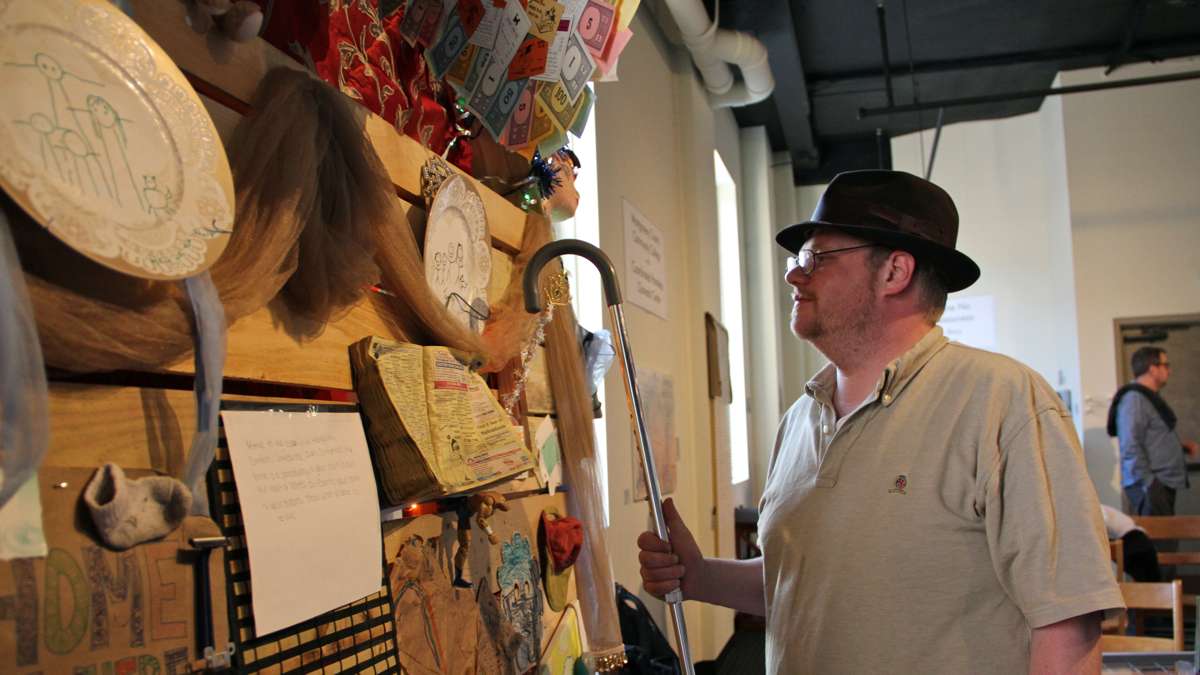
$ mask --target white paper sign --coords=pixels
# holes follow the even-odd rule
[[[626,299],[664,319],[668,318],[668,296],[666,263],[664,250],[665,242],[661,230],[649,221],[627,201],[623,199],[623,210],[625,226],[625,250],[626,272],[623,290]]]
[[[256,633],[261,636],[295,624],[379,591],[382,577],[382,547],[377,492],[360,415],[330,412],[222,411],[223,419],[240,502],[249,556]]]
[[[945,336],[950,339],[974,347],[992,351],[996,350],[996,332],[994,299],[991,295],[949,299],[939,324],[943,329]]]
[[[8,560],[33,557],[46,557],[48,550],[43,529],[43,522],[38,475],[37,472],[20,487],[0,510],[0,560]]]

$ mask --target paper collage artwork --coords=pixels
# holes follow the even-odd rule
[[[508,674],[535,672],[540,663],[546,663],[547,642],[567,624],[558,652],[569,653],[580,640],[577,628],[573,632],[565,614],[560,617],[548,610],[542,590],[538,548],[530,533],[529,514],[541,513],[537,506],[521,505],[508,512],[497,512],[491,522],[500,544],[490,546],[486,533],[472,525],[465,586],[453,584],[455,559],[461,541],[458,534],[459,519],[452,513],[422,516],[385,531],[385,548],[388,557],[387,578],[393,598],[397,648],[402,672],[425,675],[474,672]]]
[[[487,2],[473,0],[412,0],[401,31],[409,42],[426,46],[426,57],[433,75],[445,78],[494,139],[513,149],[530,152],[539,147],[552,152],[566,142],[566,133],[582,134],[590,113],[593,94],[587,82],[609,75],[632,34],[626,26],[638,2],[610,3],[606,0],[528,0],[528,4]],[[432,36],[428,26],[434,16],[444,17],[439,30]],[[537,124],[539,108],[545,108],[544,124]]]

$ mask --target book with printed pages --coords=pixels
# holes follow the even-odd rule
[[[350,346],[350,358],[359,403],[383,502],[393,506],[467,491],[514,477],[535,467],[534,457],[526,446],[520,428],[515,426],[479,374],[472,372],[447,347],[423,346],[370,336]]]

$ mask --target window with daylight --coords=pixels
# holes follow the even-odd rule
[[[715,185],[718,207],[719,275],[720,281],[721,320],[729,335],[730,384],[732,389],[733,400],[730,410],[730,452],[732,484],[737,484],[749,480],[748,427],[748,405],[745,368],[741,255],[742,250],[739,223],[737,186],[718,153],[714,150]]]

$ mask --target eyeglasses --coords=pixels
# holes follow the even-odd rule
[[[1153,364],[1167,369],[1171,368],[1170,367],[1170,362],[1168,362],[1164,361],[1164,362]]]
[[[797,268],[807,277],[815,271],[819,257],[866,248],[880,246],[880,244],[869,243],[854,246],[822,251],[816,251],[809,249],[800,249],[795,256],[788,256],[787,261],[787,274]]]

